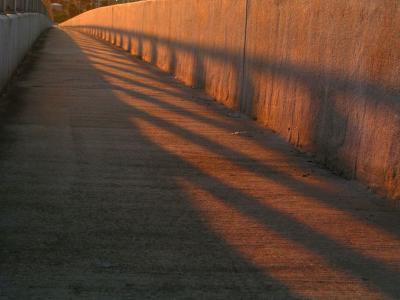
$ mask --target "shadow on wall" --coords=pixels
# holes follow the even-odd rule
[[[192,107],[204,105],[187,99],[196,98],[196,91],[180,87],[171,79],[150,67],[132,62],[133,68],[126,64],[126,56],[115,51],[111,56],[107,47],[94,42],[80,33],[68,33],[70,43],[80,47],[87,65],[97,70],[111,94],[99,101],[104,101],[101,106],[110,105],[110,110],[106,114],[120,113],[127,118],[121,121],[135,137],[121,142],[126,143],[125,148],[143,144],[150,150],[148,160],[155,154],[172,161],[174,166],[183,166],[174,173],[167,172],[168,184],[173,184],[173,195],[163,195],[163,201],[172,202],[177,197],[186,201],[179,204],[198,212],[189,218],[204,225],[212,239],[220,239],[224,253],[220,259],[222,269],[226,267],[223,257],[228,253],[236,267],[256,282],[251,290],[245,290],[246,295],[258,296],[266,291],[284,298],[325,297],[332,291],[345,297],[348,292],[342,282],[351,283],[351,289],[355,288],[361,297],[397,297],[400,292],[399,262],[393,253],[399,245],[398,217],[396,212],[379,215],[380,205],[374,218],[366,218],[362,207],[367,201],[360,197],[350,197],[355,203],[347,203],[352,189],[346,189],[347,181],[321,177],[319,182],[313,183],[300,176],[296,178],[286,170],[264,162],[252,164],[258,157],[275,155],[287,163],[288,155],[280,152],[282,142],[277,138],[267,141],[254,138],[238,137],[239,149],[228,144],[217,135],[231,133],[236,127],[228,121],[224,122],[213,114],[198,114]],[[215,163],[231,168],[233,173],[242,174],[255,185],[250,189],[234,179],[219,172],[214,166],[202,164],[193,153],[206,153],[214,158]],[[317,219],[308,215],[309,209],[297,210],[290,204],[290,200],[276,201],[268,196],[265,186],[273,189],[275,194],[285,195],[288,191],[295,196],[296,206],[313,207],[312,214],[317,210],[320,215]],[[215,135],[205,135],[196,128],[185,127],[180,124],[190,124],[191,119],[200,122],[205,129],[214,131]],[[177,248],[170,254],[177,263],[185,258],[193,265],[197,262]],[[224,272],[207,273],[214,281],[232,279]],[[290,264],[294,266],[295,273],[288,277],[285,269],[278,266]],[[312,289],[304,285],[305,277],[319,286]],[[291,161],[291,165],[305,172],[308,167]],[[370,247],[381,243],[394,245],[390,248]],[[209,255],[215,255],[213,246],[202,250]],[[147,174],[159,179],[163,171],[159,170],[154,174]],[[194,274],[187,270],[185,275],[191,278]],[[252,230],[253,235],[245,234],[248,228]],[[96,168],[96,165],[87,164],[87,168]],[[202,268],[208,268],[208,264],[203,262]],[[187,172],[183,175],[179,170]]]
[[[263,55],[263,43],[260,38],[267,24],[258,24],[259,20],[246,20],[243,49],[222,47],[159,35],[133,29],[126,30],[118,28],[116,20],[113,28],[88,24],[72,26],[87,33],[114,43],[135,55],[173,74],[179,79],[193,87],[202,88],[210,95],[231,108],[238,109],[272,129],[301,149],[315,154],[318,160],[345,177],[360,179],[374,189],[394,199],[400,199],[400,90],[394,81],[384,84],[380,81],[373,82],[358,75],[342,73],[335,70],[335,63],[345,69],[349,61],[357,60],[350,56],[358,51],[351,49],[342,58],[333,58],[332,66],[322,65],[318,62],[299,64],[294,63],[285,57],[292,47],[288,40],[296,35],[290,33],[291,27],[276,43],[276,47],[271,56]],[[395,48],[389,49],[385,42],[394,45],[397,38],[393,37],[379,45],[383,50],[376,49],[376,60],[357,66],[367,70],[358,72],[364,75],[375,72],[383,72],[387,59],[398,62],[400,54]],[[316,31],[313,42],[307,41],[303,45],[305,50],[292,50],[300,55],[305,51],[321,51],[312,48],[313,43],[321,46],[325,41]],[[396,12],[386,18],[387,28],[396,28],[395,17]],[[367,40],[364,52],[372,51]],[[283,30],[287,24],[277,25],[277,30]],[[282,15],[286,13],[279,4],[276,8],[282,10]],[[385,73],[376,75],[385,78]],[[257,28],[261,33],[253,32]],[[193,35],[202,33],[193,31]],[[122,8],[115,7],[115,12]]]

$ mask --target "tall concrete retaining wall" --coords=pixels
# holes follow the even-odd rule
[[[392,198],[400,199],[400,2],[396,0],[338,0],[332,1],[316,0],[153,0],[96,9],[75,17],[61,25],[76,28],[115,44],[166,71],[170,72],[186,84],[203,89],[221,103],[245,113],[272,129],[297,147],[315,155],[317,159],[347,177],[356,178]]]
[[[34,42],[43,30],[51,26],[51,22],[47,16],[37,13],[26,13],[22,14],[0,15],[0,91],[8,81],[28,50],[29,50]]]

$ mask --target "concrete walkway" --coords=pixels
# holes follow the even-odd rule
[[[304,298],[379,299],[400,298],[400,213],[353,182],[336,177],[297,152],[278,137],[241,116],[231,112],[209,99],[200,92],[183,86],[169,76],[115,48],[79,33],[52,29],[35,53],[34,65],[15,85],[9,96],[11,103],[3,112],[0,136],[0,251],[0,299],[292,299]]]

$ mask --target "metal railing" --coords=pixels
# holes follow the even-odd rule
[[[48,11],[46,7],[41,0],[0,0],[0,14],[12,14],[30,12],[42,13],[43,14],[48,15]]]

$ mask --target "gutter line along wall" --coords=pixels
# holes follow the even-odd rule
[[[334,170],[348,178],[356,178],[378,191],[394,199],[400,199],[400,3],[396,0],[338,0],[334,1],[306,0],[285,1],[268,0],[151,0],[100,8],[85,13],[66,22],[61,26],[72,27],[106,40],[174,75],[188,85],[203,89],[218,101],[234,109],[240,110],[276,132],[300,149],[315,154],[316,158]]]
[[[47,28],[51,26],[51,21],[47,16],[37,13],[24,13],[22,14],[0,15],[0,91],[11,77],[13,73],[27,52],[31,47],[39,35]]]

